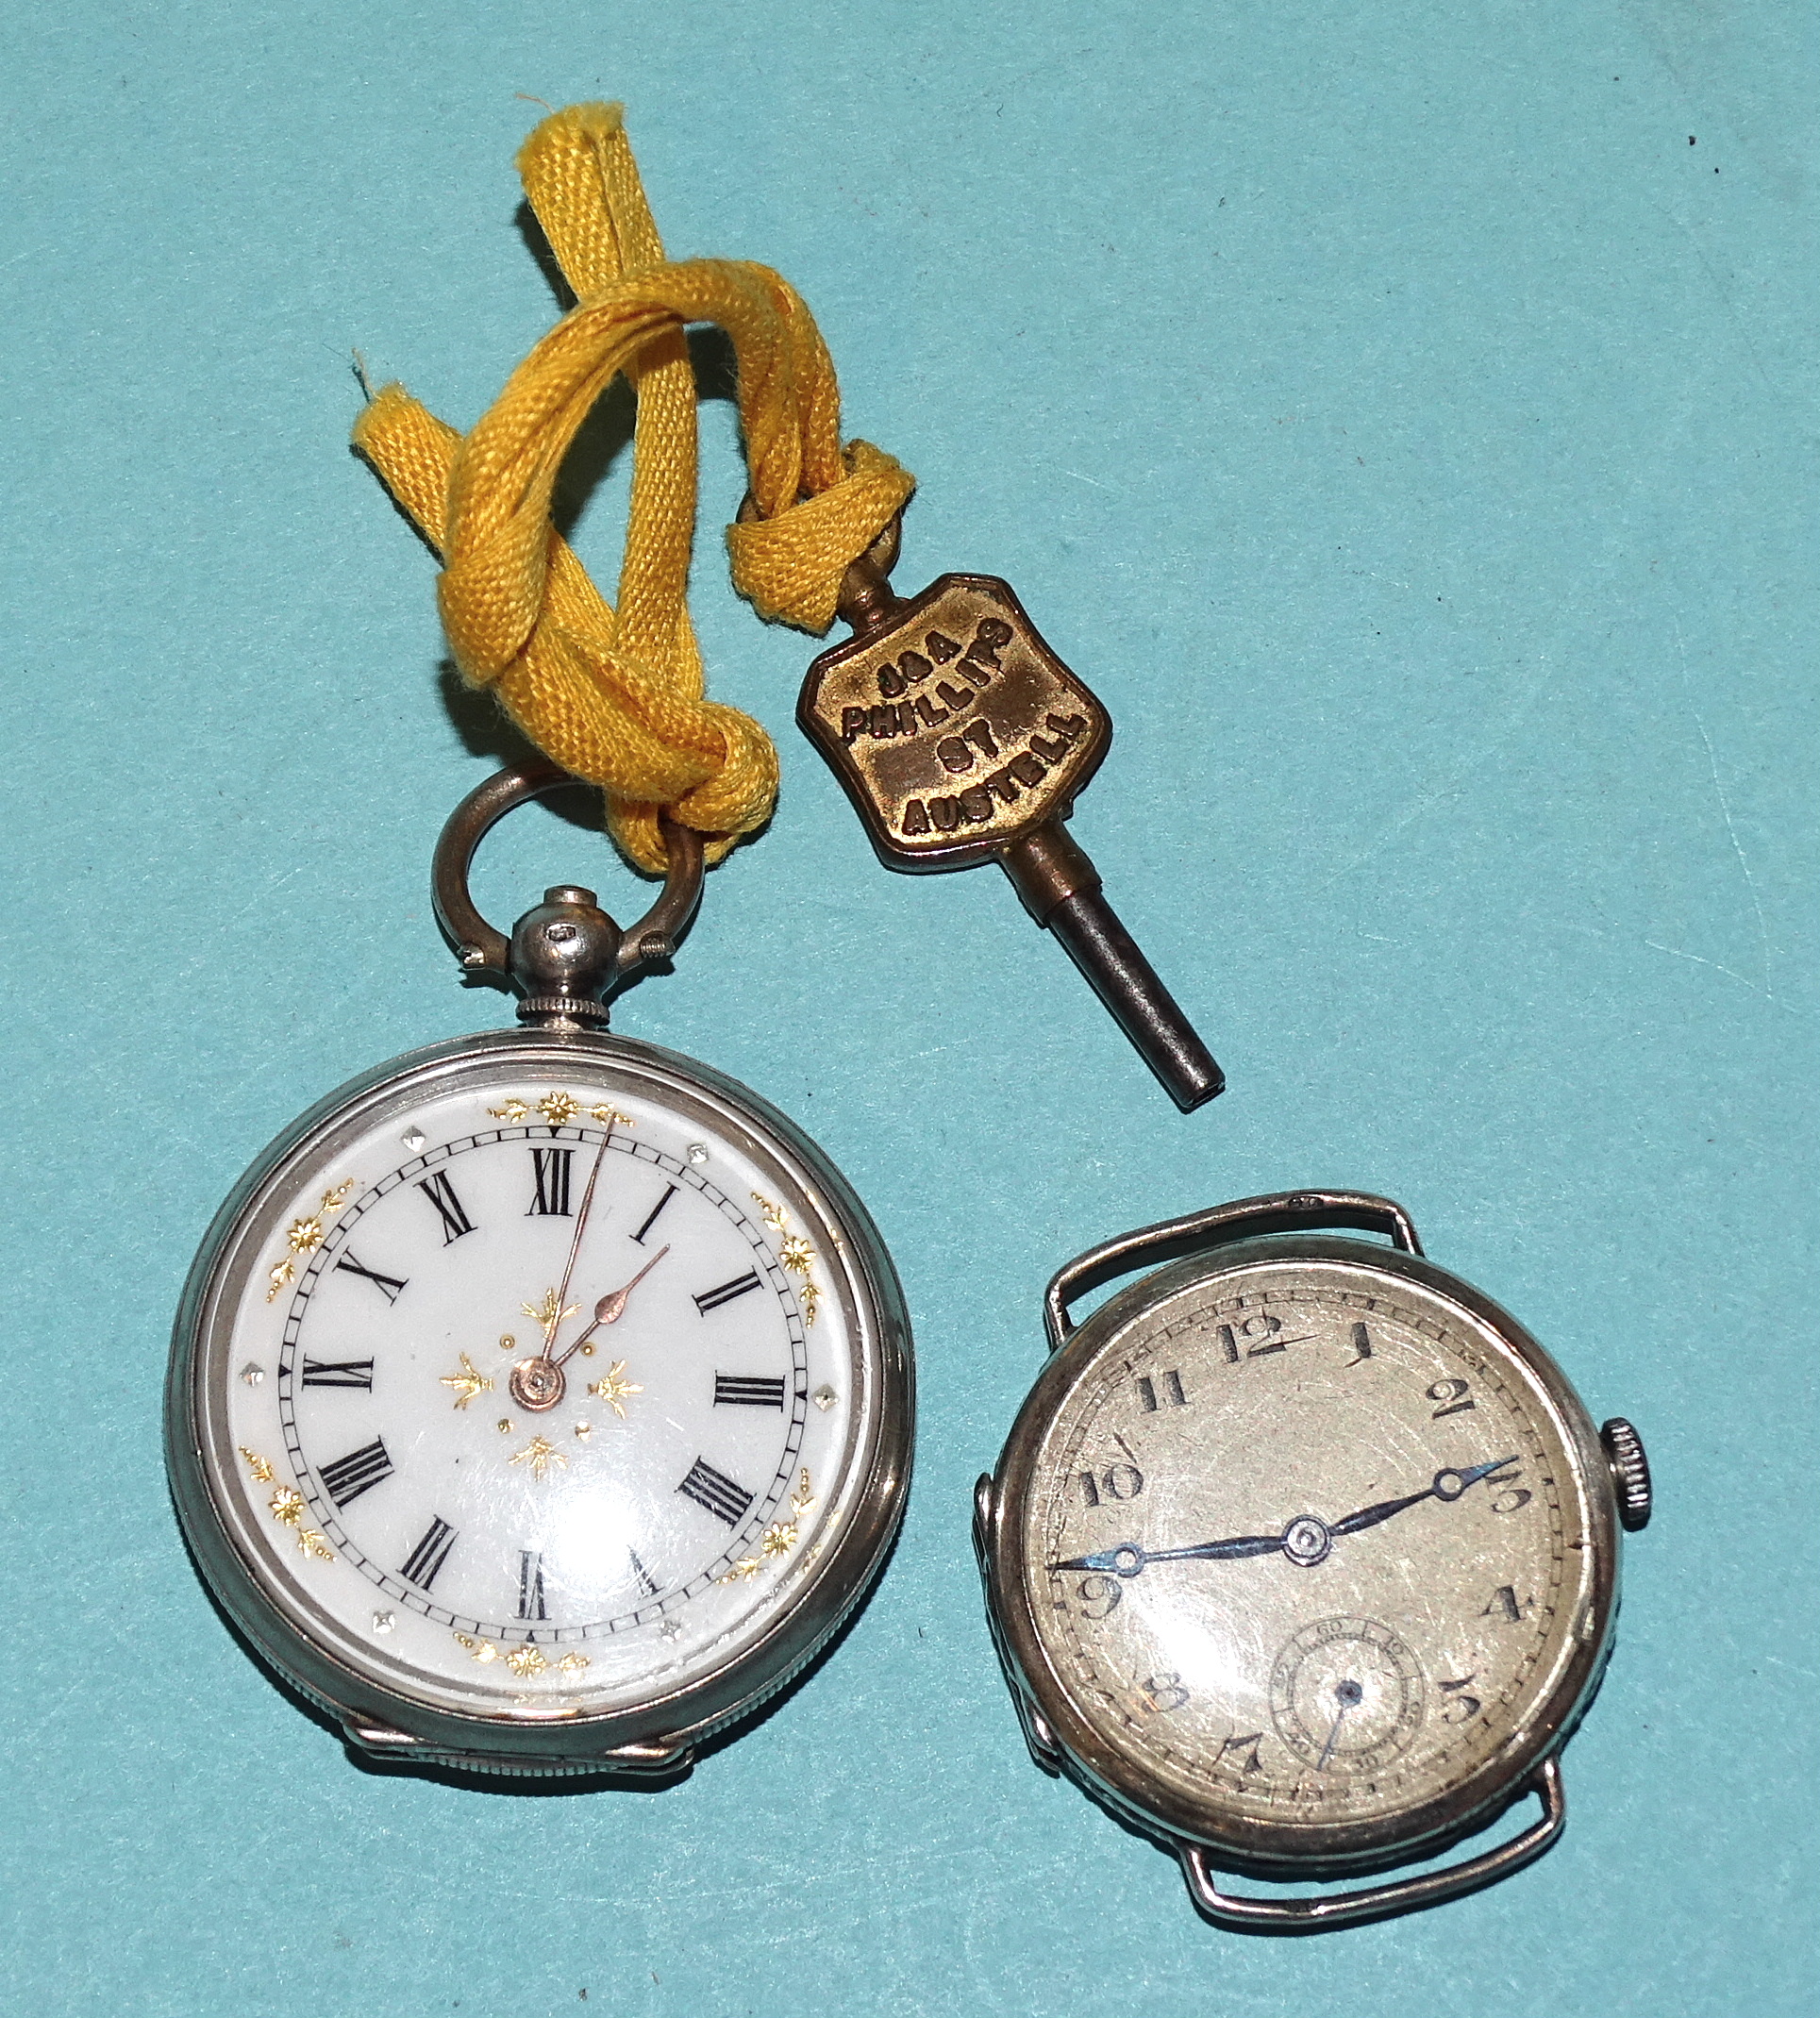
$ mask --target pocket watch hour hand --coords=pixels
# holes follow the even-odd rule
[[[1463,1470],[1444,1468],[1435,1474],[1431,1486],[1425,1491],[1367,1507],[1332,1525],[1329,1533],[1336,1538],[1372,1527],[1424,1501],[1435,1497],[1447,1504],[1461,1497],[1467,1488],[1517,1460],[1513,1455]]]
[[[559,1367],[586,1343],[601,1326],[617,1322],[622,1315],[632,1292],[643,1278],[671,1249],[667,1242],[627,1284],[599,1299],[595,1306],[593,1321],[554,1361]]]
[[[1110,1573],[1128,1577],[1138,1575],[1151,1559],[1137,1543],[1123,1543],[1112,1548],[1050,1563],[1049,1568],[1056,1571],[1072,1570]]]

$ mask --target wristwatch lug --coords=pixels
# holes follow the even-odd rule
[[[665,1776],[686,1771],[693,1762],[693,1746],[687,1739],[672,1738],[628,1743],[602,1753],[594,1759],[570,1759],[554,1768],[554,1762],[509,1754],[453,1749],[387,1726],[343,1717],[342,1727],[347,1742],[359,1750],[382,1759],[410,1752],[428,1762],[472,1772],[521,1774],[559,1770],[569,1775],[593,1773]]]
[[[1030,1701],[1000,1632],[995,1608],[988,1595],[988,1621],[994,1645],[1009,1682],[1023,1734],[1034,1763],[1052,1777],[1060,1775],[1063,1754],[1048,1722]],[[975,1484],[973,1539],[980,1572],[990,1593],[992,1582],[991,1553],[993,1530],[997,1512],[995,1481],[991,1474],[982,1474]]]
[[[1337,1894],[1275,1898],[1222,1892],[1205,1848],[1178,1838],[1168,1838],[1181,1863],[1191,1896],[1197,1910],[1214,1924],[1235,1930],[1283,1934],[1363,1923],[1432,1904],[1488,1884],[1532,1861],[1557,1841],[1565,1824],[1565,1803],[1558,1759],[1551,1757],[1536,1769],[1525,1791],[1540,1798],[1543,1816],[1516,1837],[1464,1862],[1417,1876]]]
[[[1060,1270],[1045,1290],[1044,1313],[1049,1351],[1059,1349],[1075,1328],[1069,1309],[1072,1302],[1125,1274],[1235,1241],[1263,1235],[1347,1227],[1385,1235],[1403,1252],[1420,1257],[1424,1251],[1409,1213],[1396,1202],[1378,1195],[1335,1189],[1268,1194],[1244,1199],[1134,1230],[1086,1251]]]
[[[974,1495],[974,1519],[973,1535],[976,1551],[982,1572],[987,1568],[987,1549],[993,1523],[995,1515],[994,1481],[991,1474],[982,1474],[977,1481]]]

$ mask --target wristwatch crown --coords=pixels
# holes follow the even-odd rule
[[[1652,1507],[1652,1485],[1649,1466],[1639,1433],[1628,1420],[1614,1417],[1603,1425],[1600,1433],[1617,1496],[1620,1523],[1627,1531],[1638,1531],[1647,1525]]]

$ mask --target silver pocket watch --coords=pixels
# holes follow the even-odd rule
[[[505,976],[521,993],[522,1027],[436,1044],[368,1071],[293,1123],[241,1179],[202,1243],[176,1320],[167,1398],[167,1449],[175,1504],[197,1563],[230,1617],[279,1676],[335,1717],[355,1747],[386,1758],[516,1774],[680,1771],[699,1743],[787,1683],[830,1638],[879,1566],[902,1513],[912,1449],[910,1329],[893,1264],[865,1209],[824,1154],[791,1122],[738,1082],[663,1048],[605,1034],[603,997],[642,967],[668,959],[702,889],[700,838],[666,823],[670,876],[652,911],[623,935],[585,889],[557,887],[505,937],[478,916],[466,889],[473,847],[504,811],[569,779],[539,762],[503,773],[470,795],[444,828],[433,874],[438,915],[466,971]]]
[[[1271,1931],[1309,1930],[1426,1905],[1506,1875],[1547,1849],[1565,1821],[1560,1753],[1595,1691],[1613,1643],[1621,1530],[1645,1525],[1651,1484],[1640,1439],[1622,1419],[1598,1429],[1543,1346],[1488,1297],[1426,1260],[1406,1212],[1369,1194],[1322,1191],[1252,1198],[1131,1233],[1077,1258],[1049,1285],[1045,1312],[1052,1356],[1020,1411],[996,1468],[977,1487],[976,1535],[994,1636],[1033,1756],[1176,1850],[1196,1907],[1219,1925]],[[1503,1844],[1429,1873],[1336,1894],[1271,1897],[1222,1890],[1220,1869],[1279,1880],[1337,1877],[1443,1854],[1527,1793],[1540,1797],[1541,1817]],[[1118,1276],[1169,1260],[1073,1326],[1070,1304]],[[1338,1226],[1389,1235],[1389,1248],[1321,1230]]]

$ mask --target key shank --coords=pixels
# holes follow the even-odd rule
[[[1032,918],[1056,937],[1178,1107],[1188,1112],[1224,1090],[1224,1075],[1175,999],[1101,893],[1101,879],[1090,858],[1076,844],[1058,818],[999,851],[998,859]]]

